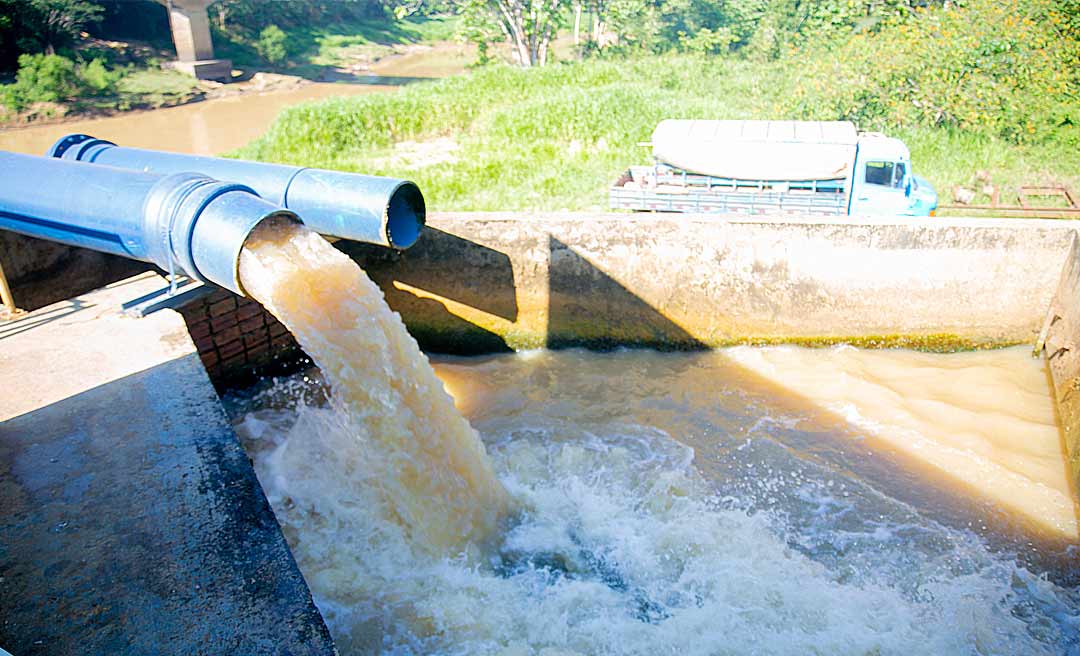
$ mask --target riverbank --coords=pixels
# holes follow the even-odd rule
[[[649,163],[650,151],[637,144],[648,140],[656,124],[666,118],[800,118],[785,107],[793,81],[785,64],[680,56],[574,61],[527,71],[509,66],[487,66],[468,75],[410,87],[395,95],[344,98],[288,109],[262,138],[237,153],[240,157],[411,178],[420,185],[433,208],[467,211],[532,210],[596,211],[607,207],[607,188],[631,165]],[[1018,144],[990,135],[944,127],[899,127],[887,131],[910,146],[915,172],[928,178],[938,190],[943,204],[951,202],[954,187],[978,189],[974,202],[987,202],[983,189],[992,183],[1005,203],[1012,201],[1021,185],[1063,185],[1080,191],[1080,153],[1065,143],[1049,141]],[[818,113],[814,118],[841,118]]]
[[[0,130],[0,149],[31,154],[42,154],[59,138],[70,133],[81,132],[129,146],[152,148],[202,155],[218,155],[241,148],[264,133],[283,110],[299,104],[339,97],[392,92],[415,82],[462,73],[473,54],[466,46],[450,43],[429,45],[414,44],[373,62],[366,70],[354,73],[351,82],[316,82],[296,76],[261,73],[241,84],[223,85],[218,95],[182,105],[143,111],[120,112],[110,116],[81,117],[71,116],[56,121]]]
[[[0,84],[0,131],[122,115],[244,95],[293,90],[309,83],[336,83],[395,86],[426,77],[439,77],[460,72],[475,57],[473,49],[453,42],[458,23],[453,17],[415,17],[398,19],[348,21],[327,25],[288,25],[280,32],[286,59],[273,63],[262,56],[248,34],[241,30],[222,31],[216,24],[214,32],[216,54],[233,62],[232,82],[201,81],[168,66],[175,56],[170,46],[158,42],[94,38],[84,34],[82,40],[58,56],[35,55],[21,65],[30,66],[26,80],[16,83],[14,74],[7,84]],[[395,60],[408,60],[413,70],[407,73],[395,71]]]

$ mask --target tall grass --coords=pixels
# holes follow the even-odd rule
[[[496,66],[436,82],[411,85],[394,94],[356,96],[294,107],[283,113],[267,134],[238,153],[241,157],[410,178],[422,186],[431,207],[438,210],[580,210],[606,207],[606,189],[629,164],[648,162],[651,153],[637,143],[648,140],[655,125],[664,118],[787,118],[785,97],[798,80],[785,64],[755,64],[742,61],[669,56],[617,61],[570,62],[533,70]],[[1020,183],[1058,182],[1080,189],[1080,152],[1054,143],[1015,145],[996,137],[950,128],[906,128],[892,132],[911,146],[916,171],[930,179],[945,199],[954,185],[972,184],[976,169],[988,170],[1005,200]],[[442,156],[428,164],[395,156],[405,145],[449,137],[457,146],[449,163]]]

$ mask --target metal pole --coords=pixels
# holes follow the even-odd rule
[[[18,311],[14,301],[1,262],[0,265],[0,299],[10,315],[15,315]]]

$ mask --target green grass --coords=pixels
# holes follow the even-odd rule
[[[341,98],[287,109],[263,137],[236,154],[242,157],[408,178],[420,184],[432,210],[581,210],[607,207],[606,189],[628,165],[649,162],[650,152],[636,143],[648,140],[655,125],[664,118],[788,118],[785,95],[793,85],[790,69],[780,64],[669,56],[613,61],[571,62],[529,71],[499,65],[434,83],[412,84],[395,93]],[[1025,183],[1059,182],[1080,190],[1080,152],[1051,144],[1014,145],[991,137],[943,127],[888,130],[911,146],[916,172],[930,179],[946,203],[954,185],[971,183],[975,170],[985,168],[1008,201],[1008,190]],[[424,142],[441,138],[457,142],[452,162],[439,157],[433,165],[397,156],[404,142]]]
[[[402,20],[391,19],[356,21],[314,26],[281,26],[288,38],[288,63],[279,69],[283,72],[304,76],[318,76],[323,67],[340,65],[354,58],[374,59],[391,53],[394,46],[452,40],[457,30],[459,21],[458,17],[409,17]],[[232,59],[235,65],[242,68],[266,68],[266,63],[261,58],[248,38],[234,33],[215,32],[215,46],[218,56]]]
[[[152,68],[146,69],[136,69],[125,75],[117,82],[117,90],[123,94],[129,94],[141,96],[159,96],[180,95],[190,93],[197,89],[198,81],[191,76],[181,71]]]

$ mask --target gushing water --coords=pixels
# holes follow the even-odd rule
[[[442,385],[377,290],[350,261],[304,230],[278,227],[251,240],[240,270],[246,289],[283,318],[322,368],[232,401],[238,429],[306,579],[342,653],[543,655],[594,654],[1072,654],[1080,650],[1080,614],[1075,545],[1056,555],[1063,567],[1033,564],[920,498],[892,495],[911,485],[883,484],[851,454],[872,449],[866,442],[835,435],[833,427],[743,367],[739,352],[694,354],[544,352],[446,362],[437,368],[460,409],[482,433],[488,450],[451,405]]]
[[[317,452],[304,466],[328,473],[343,463],[348,469],[340,473],[350,495],[327,501],[334,504],[371,503],[365,496],[368,489],[377,490],[379,507],[408,535],[411,544],[442,554],[474,549],[490,537],[508,510],[508,496],[495,476],[478,435],[462,417],[398,316],[385,303],[381,292],[356,264],[311,230],[289,221],[271,221],[259,226],[246,243],[240,258],[240,278],[246,291],[276,315],[289,328],[323,372],[332,391],[331,402],[348,441],[336,451]],[[320,521],[334,522],[333,515],[316,509]],[[351,456],[360,449],[366,453],[361,462]]]

